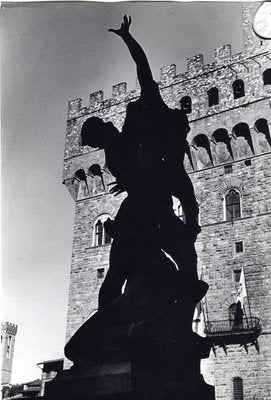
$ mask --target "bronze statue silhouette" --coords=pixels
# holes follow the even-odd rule
[[[198,208],[192,184],[184,168],[183,163],[184,156],[187,145],[186,137],[189,130],[186,114],[180,110],[168,108],[160,96],[158,85],[154,82],[147,58],[143,50],[129,32],[131,20],[125,16],[120,30],[109,29],[124,40],[136,64],[138,77],[141,88],[141,94],[138,100],[129,104],[123,128],[121,134],[110,121],[106,123],[98,117],[89,118],[82,126],[82,145],[103,148],[106,156],[106,163],[110,171],[116,178],[117,185],[111,189],[111,193],[118,193],[124,190],[128,191],[128,199],[123,203],[117,216],[114,230],[125,233],[129,232],[129,220],[135,234],[136,228],[142,234],[144,229],[150,233],[159,230],[158,234],[162,249],[171,256],[185,275],[186,280],[197,280],[197,258],[193,243],[200,230],[197,220]],[[116,244],[113,240],[109,271],[101,289],[99,297],[99,306],[105,305],[121,294],[121,288],[125,280],[125,270],[121,273],[121,261],[115,262],[117,258]],[[172,195],[176,196],[181,201],[186,217],[186,225],[174,215],[172,208]],[[111,229],[111,235],[115,236]]]
[[[117,339],[125,342],[137,323],[153,318],[167,308],[166,314],[170,315],[169,311],[177,308],[182,317],[182,326],[187,332],[192,330],[192,322],[194,306],[203,296],[207,290],[207,284],[198,280],[197,269],[197,256],[194,245],[195,240],[200,228],[197,222],[198,208],[192,184],[183,166],[183,160],[187,144],[186,139],[189,127],[185,112],[168,108],[160,96],[158,86],[154,81],[145,53],[128,31],[132,19],[125,16],[120,30],[109,29],[124,40],[136,64],[138,77],[141,88],[140,98],[127,106],[127,113],[122,132],[118,131],[111,122],[105,122],[97,117],[90,118],[83,123],[81,134],[81,144],[104,149],[107,167],[117,180],[111,192],[116,194],[127,190],[128,196],[122,203],[114,221],[109,221],[106,225],[106,230],[113,238],[110,256],[109,269],[99,292],[99,311],[93,316],[78,330],[65,347],[65,355],[76,363],[82,363],[86,359],[99,357],[97,350],[105,341]],[[173,213],[172,195],[178,197],[186,214],[186,225]],[[127,279],[125,290],[122,295],[122,287]],[[179,329],[179,321],[173,329]],[[179,303],[181,297],[186,300]]]

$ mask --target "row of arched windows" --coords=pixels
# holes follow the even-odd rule
[[[232,128],[231,132],[224,128],[220,128],[215,130],[209,139],[206,134],[200,133],[195,136],[190,144],[188,149],[185,167],[189,169],[196,170],[211,166],[230,163],[232,160],[246,158],[256,154],[260,154],[266,152],[271,146],[271,135],[268,122],[265,118],[258,118],[251,129],[247,123],[243,122],[238,123]],[[87,174],[83,169],[79,169],[73,174],[72,182],[77,188],[77,192],[76,196],[78,200],[88,197],[102,194],[107,192],[107,186],[112,178],[106,167],[102,168],[99,164],[93,164],[88,169]],[[253,128],[257,136],[253,135]]]
[[[268,121],[264,118],[260,118],[255,123],[253,128],[251,129],[247,123],[241,122],[235,125],[230,132],[224,128],[220,128],[214,131],[209,140],[206,134],[202,133],[197,134],[193,139],[189,147],[190,155],[188,153],[189,163],[193,170],[211,166],[230,162],[230,160],[245,158],[256,154],[260,154],[267,151],[271,146],[271,136]],[[255,134],[253,134],[253,129],[254,127]],[[213,146],[218,146],[217,149]]]
[[[109,172],[106,172],[104,180],[104,171],[99,164],[92,164],[88,169],[86,174],[85,169],[78,169],[74,174],[72,180],[72,184],[77,187],[77,201],[83,198],[97,195],[102,194],[106,192],[106,187],[107,181],[110,176]]]
[[[232,83],[232,88],[234,100],[245,96],[245,88],[244,81],[241,79],[237,79]],[[211,87],[207,92],[208,102],[208,106],[211,107],[219,104],[219,91],[217,87]],[[192,101],[190,96],[184,96],[180,101],[180,106],[183,111],[187,114],[190,114],[192,111]],[[264,85],[271,85],[271,68],[266,70],[263,73],[263,81]]]
[[[231,188],[226,192],[224,199],[224,221],[231,221],[242,217],[241,208],[241,197],[240,192],[236,189]],[[112,239],[110,235],[106,231],[104,226],[105,222],[112,219],[109,214],[103,214],[98,217],[94,224],[93,233],[93,237],[92,246],[99,246],[111,243]],[[176,215],[185,222],[185,216],[180,202],[177,198],[173,197],[173,208]]]
[[[241,194],[237,189],[231,188],[225,194],[223,200],[223,221],[232,221],[238,219],[242,217],[242,209]],[[173,196],[173,208],[176,215],[185,223],[185,215],[183,209],[179,200]],[[199,225],[201,222],[201,218],[199,213],[198,219]]]

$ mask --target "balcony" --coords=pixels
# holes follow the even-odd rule
[[[226,345],[234,344],[238,344],[245,347],[247,352],[247,345],[250,343],[254,345],[259,352],[259,347],[257,339],[261,332],[261,327],[259,318],[254,317],[250,317],[248,318],[244,318],[242,322],[236,324],[233,319],[224,320],[216,321],[207,321],[205,327],[204,331],[206,335],[210,340],[213,346],[222,346],[226,353]]]

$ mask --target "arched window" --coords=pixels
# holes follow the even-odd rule
[[[232,85],[233,89],[234,99],[237,99],[243,97],[245,95],[244,84],[243,80],[239,79],[237,80],[235,80]]]
[[[200,160],[204,165],[205,166],[209,166],[209,164],[214,165],[212,155],[210,146],[210,142],[208,138],[205,134],[199,134],[195,136],[192,143],[192,146],[196,147],[198,150],[198,156]],[[200,154],[199,149],[200,151],[200,148],[206,149],[204,153],[208,153],[206,154]]]
[[[260,118],[262,119],[258,119],[255,123],[255,128],[257,132],[262,133],[263,133],[266,139],[270,146],[271,146],[271,137],[269,128],[268,123],[266,119]]]
[[[233,220],[241,217],[241,208],[240,195],[236,190],[232,189],[226,194],[225,199],[225,211],[226,221]]]
[[[176,216],[179,217],[185,224],[185,215],[179,199],[174,196],[172,196],[173,204],[173,209]]]
[[[242,137],[245,139],[249,146],[253,154],[255,154],[255,152],[254,148],[251,134],[250,129],[247,123],[241,122],[234,126],[232,130],[233,135],[237,138]]]
[[[225,162],[228,158],[228,155],[223,153],[221,150],[223,150],[222,145],[221,147],[220,143],[224,143],[226,146],[228,152],[232,159],[234,159],[231,144],[231,140],[230,138],[227,130],[223,128],[218,128],[213,134],[211,138],[212,142],[213,141],[220,146],[218,148],[220,151],[219,156],[220,160]]]
[[[234,377],[232,381],[233,381],[233,400],[242,400],[244,399],[243,388],[243,382],[242,378],[238,377]]]
[[[209,107],[219,104],[219,93],[217,88],[215,87],[212,88],[207,91],[208,99],[208,101]]]
[[[270,85],[271,83],[271,68],[268,69],[263,72],[263,79],[264,85]]]
[[[110,216],[106,214],[99,216],[94,225],[93,245],[94,246],[99,246],[107,244],[110,244],[112,240],[111,236],[105,231],[105,229],[104,225],[107,220],[111,220]]]
[[[173,204],[173,208],[175,215],[181,219],[184,223],[186,223],[186,219],[185,212],[184,214],[183,208],[179,199],[174,196],[172,196]],[[197,223],[200,224],[200,211],[199,209],[199,213],[197,217]],[[198,204],[199,204],[198,199],[195,197]]]
[[[192,111],[192,104],[190,96],[184,96],[180,101],[181,110],[182,110],[187,114],[191,113]]]
[[[84,197],[90,196],[90,194],[87,181],[87,177],[85,173],[84,169],[80,169],[76,171],[72,179],[72,184],[76,184],[78,192],[77,193],[77,199],[80,199]]]
[[[103,177],[103,173],[99,164],[92,164],[88,169],[88,174],[92,179],[92,194],[95,195],[100,194],[106,191]]]
[[[102,245],[103,243],[103,222],[102,224],[101,220],[98,220],[95,225],[95,245],[98,246]]]

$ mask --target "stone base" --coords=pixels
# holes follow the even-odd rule
[[[214,388],[206,383],[199,371],[200,357],[186,358],[187,352],[179,342],[164,343],[147,346],[143,345],[131,346],[129,360],[90,366],[73,367],[58,374],[54,380],[46,384],[45,391],[45,398],[55,400],[135,400],[215,400]]]
[[[202,288],[206,291],[206,284],[199,282],[196,295],[191,294],[191,290],[183,290],[183,298],[178,301],[164,301],[159,309],[144,320],[127,323],[124,317],[124,311],[133,304],[132,299],[126,302],[126,297],[120,298],[122,307],[118,304],[115,311],[123,309],[121,321],[126,323],[118,324],[111,314],[114,305],[107,310],[102,310],[89,319],[78,331],[66,346],[66,354],[75,364],[71,369],[59,373],[54,381],[49,382],[45,388],[45,394],[46,400],[115,400],[215,400],[214,388],[206,384],[200,372],[200,360],[209,356],[211,345],[208,339],[202,337],[192,332],[191,326],[195,307],[198,298],[204,295]],[[145,291],[149,294],[150,290]]]
[[[53,381],[46,383],[45,392],[45,398],[64,400],[78,400],[89,399],[93,400],[114,399],[132,399],[131,370],[131,362],[121,362],[119,363],[99,365],[84,369],[84,370],[72,367],[70,370],[65,370],[59,373]]]

